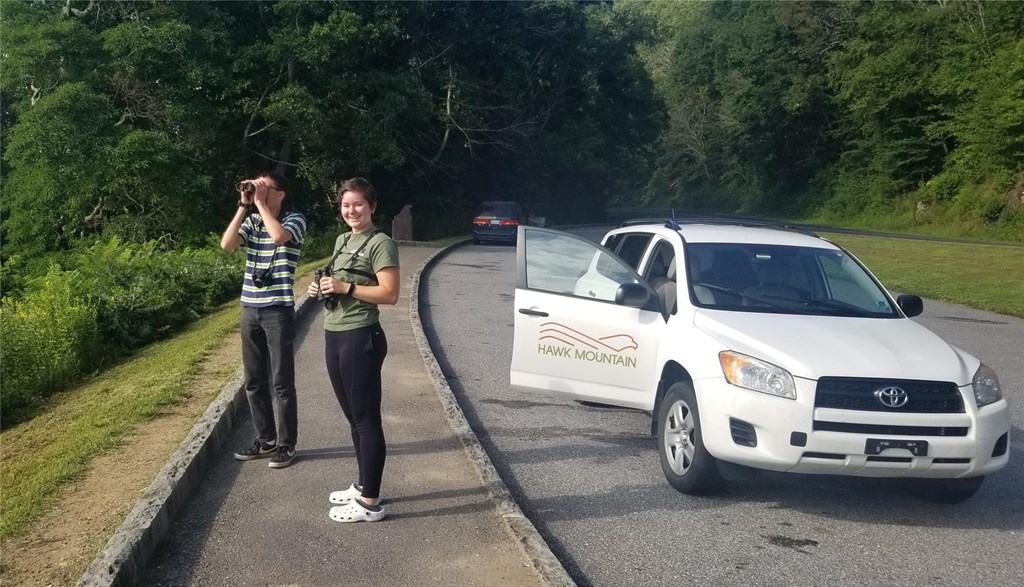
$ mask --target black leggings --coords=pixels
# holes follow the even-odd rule
[[[347,331],[326,331],[325,359],[330,381],[341,408],[349,423],[359,471],[359,484],[362,488],[362,495],[367,498],[378,498],[386,456],[386,445],[382,426],[381,407],[382,394],[381,369],[388,350],[386,337],[380,324]]]

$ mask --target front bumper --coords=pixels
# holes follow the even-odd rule
[[[959,478],[990,474],[1006,467],[1009,457],[1010,413],[1005,399],[980,409],[975,407],[970,386],[960,387],[966,412],[950,414],[909,414],[818,408],[814,407],[815,381],[797,379],[797,400],[783,399],[733,386],[720,378],[695,381],[704,443],[711,454],[720,460],[766,470],[811,474],[828,474],[873,477]],[[928,446],[926,455],[915,456],[907,448],[891,448],[874,455],[866,454],[867,439],[926,441]],[[741,427],[756,433],[756,446],[743,446],[733,438],[737,420]],[[916,431],[908,434],[876,433],[890,427],[914,427]],[[819,429],[825,427],[862,429],[869,426],[877,427],[871,432],[839,432]],[[943,435],[956,428],[967,431],[965,435]],[[992,456],[998,444],[1004,448],[998,456]]]

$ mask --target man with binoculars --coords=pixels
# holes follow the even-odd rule
[[[298,423],[294,368],[295,302],[293,291],[295,271],[306,229],[305,216],[296,212],[282,212],[282,204],[286,195],[286,179],[280,174],[269,172],[238,183],[239,199],[237,210],[222,237],[221,247],[230,251],[243,245],[246,256],[242,295],[241,337],[245,386],[256,435],[255,443],[234,453],[236,459],[245,461],[270,457],[269,467],[286,468],[294,459]],[[275,420],[274,399],[278,403],[278,418]]]

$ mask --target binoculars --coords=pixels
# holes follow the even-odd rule
[[[254,194],[256,187],[256,183],[251,180],[244,180],[239,182],[236,187],[238,191],[242,192],[248,195]]]
[[[332,275],[330,267],[325,267],[314,270],[314,278],[317,284],[317,292],[316,301],[325,301],[329,299],[329,296],[322,291],[320,287],[320,282],[323,277],[330,276]]]

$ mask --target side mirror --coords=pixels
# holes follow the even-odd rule
[[[897,297],[896,303],[907,317],[914,317],[920,315],[923,311],[923,300],[917,295],[904,294]]]
[[[649,290],[643,285],[635,283],[621,284],[616,291],[615,302],[618,305],[643,309],[647,307],[651,297]]]

